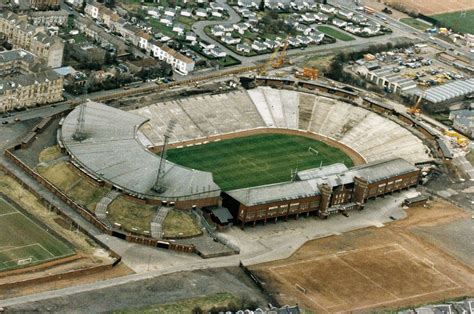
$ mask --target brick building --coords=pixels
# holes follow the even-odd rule
[[[229,208],[236,222],[240,222],[243,228],[245,223],[255,223],[259,221],[276,220],[280,218],[286,219],[290,216],[295,216],[312,213],[324,217],[340,212],[357,209],[363,209],[368,199],[374,198],[410,187],[416,186],[419,180],[420,170],[405,160],[398,158],[389,160],[373,162],[349,169],[342,164],[337,164],[325,167],[298,172],[294,181],[228,191],[223,193],[223,206]]]

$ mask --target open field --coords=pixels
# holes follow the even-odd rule
[[[441,22],[442,25],[451,28],[457,32],[474,34],[474,9],[466,12],[457,12],[447,13],[431,16]]]
[[[339,31],[331,27],[327,26],[318,26],[317,29],[323,33],[328,35],[336,39],[338,39],[344,41],[351,41],[355,39],[351,36],[341,31]]]
[[[9,270],[38,264],[74,254],[74,250],[65,243],[50,233],[37,223],[19,211],[11,204],[6,200],[0,196],[0,271]]]
[[[163,223],[163,231],[165,237],[188,237],[200,235],[202,233],[199,227],[193,219],[190,214],[184,212],[179,210],[171,210],[167,215]]]
[[[46,178],[58,188],[80,204],[86,207],[91,211],[95,211],[95,207],[98,201],[108,192],[108,188],[99,187],[88,181],[88,179],[80,175],[71,167],[75,167],[64,160],[60,162],[54,163],[47,166],[39,166],[37,169],[40,174]]]
[[[156,206],[152,205],[140,204],[129,200],[122,196],[114,200],[108,207],[108,220],[112,223],[120,223],[123,229],[136,231],[135,232],[148,234],[150,230],[150,224],[156,213]]]
[[[420,230],[429,230],[432,226],[467,221],[471,223],[469,214],[443,201],[432,202],[429,208],[420,207],[408,209],[409,218],[395,222],[383,228],[369,228],[354,231],[337,236],[332,236],[308,242],[289,258],[250,267],[282,304],[298,303],[304,307],[319,312],[370,312],[374,310],[391,309],[465,295],[471,295],[474,290],[474,270],[440,249],[427,231],[420,237]],[[462,250],[472,251],[469,245]]]
[[[199,308],[204,312],[209,312],[213,308],[222,308],[226,307],[230,304],[238,305],[242,302],[236,297],[228,293],[217,293],[217,294],[195,298],[186,299],[173,303],[157,304],[147,307],[134,310],[130,310],[118,311],[114,313],[125,313],[129,314],[134,313],[162,313],[166,314],[183,313],[194,313],[193,310]]]
[[[419,30],[423,31],[427,29],[432,27],[432,25],[426,22],[421,21],[418,19],[413,18],[409,17],[410,18],[404,18],[400,19],[400,21],[410,26]]]
[[[399,5],[403,6],[406,10],[427,15],[441,14],[444,13],[461,11],[474,9],[474,2],[471,0],[448,0],[444,1],[436,0],[426,0],[422,1],[416,0],[387,0],[386,3],[393,5]]]
[[[291,180],[291,171],[307,169],[340,162],[352,167],[352,160],[341,151],[324,143],[311,139],[299,136],[279,134],[263,134],[209,143],[202,145],[168,150],[167,159],[178,164],[195,169],[212,172],[216,183],[224,190],[228,190],[287,181]],[[311,146],[312,151],[308,150]]]

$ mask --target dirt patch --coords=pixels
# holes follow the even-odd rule
[[[51,146],[41,151],[39,155],[39,162],[46,162],[55,160],[61,157],[62,156],[64,156],[60,150],[58,146]]]
[[[44,269],[40,267],[28,269],[24,272],[9,276],[0,278],[0,285],[14,282],[15,283],[41,278],[47,276],[53,276],[73,272],[77,270],[91,269],[98,266],[109,265],[114,261],[107,253],[98,255],[96,253],[103,250],[91,239],[71,226],[64,218],[60,217],[55,213],[49,210],[31,193],[10,177],[0,171],[0,192],[6,195],[29,213],[45,224],[73,245],[77,253],[76,258],[66,263],[60,264]],[[100,273],[100,277],[95,274],[73,279],[63,279],[58,281],[30,284],[32,285],[16,285],[15,288],[7,289],[0,289],[0,299],[10,297],[71,286],[73,284],[92,282],[133,273],[125,264]]]
[[[62,191],[81,205],[87,207],[91,212],[95,211],[96,204],[100,201],[101,198],[107,194],[108,189],[106,188],[96,186],[85,177],[80,175],[74,167],[73,165],[66,161],[61,161],[50,165],[45,165],[41,164],[37,168],[38,173],[47,179]]]
[[[387,309],[434,301],[446,298],[472,294],[474,290],[474,270],[470,268],[428,240],[429,235],[419,236],[419,230],[449,223],[462,222],[470,219],[470,215],[447,202],[437,200],[431,203],[429,208],[421,207],[408,209],[409,218],[395,222],[384,228],[368,228],[308,242],[291,257],[287,259],[254,266],[249,268],[265,282],[267,288],[281,304],[291,304],[298,303],[309,309],[319,312],[361,312],[377,309]],[[467,245],[463,250],[474,251],[473,242]]]
[[[164,235],[166,238],[181,237],[189,237],[196,236],[202,234],[202,231],[192,217],[188,213],[178,210],[171,210],[167,215],[164,221],[163,226]]]
[[[392,5],[398,5],[404,7],[408,11],[417,13],[421,13],[426,15],[430,15],[453,12],[470,10],[474,9],[474,2],[471,0],[450,0],[446,1],[434,0],[426,0],[422,1],[416,0],[386,0],[385,3]]]
[[[140,204],[127,199],[126,197],[121,196],[114,200],[108,207],[108,220],[112,223],[119,223],[124,230],[132,230],[137,233],[148,234],[150,231],[150,224],[156,213],[157,206],[152,205]]]

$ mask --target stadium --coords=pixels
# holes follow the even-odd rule
[[[179,209],[189,209],[197,207],[222,206],[228,208],[235,222],[246,223],[312,213],[322,217],[352,209],[361,209],[368,199],[417,185],[420,178],[420,169],[414,165],[432,162],[430,151],[418,137],[401,125],[354,102],[349,102],[338,96],[298,90],[258,87],[253,89],[184,98],[155,104],[127,112],[91,101],[77,107],[62,120],[58,135],[58,143],[70,156],[73,164],[97,182],[123,193],[140,202],[151,204],[170,204]]]

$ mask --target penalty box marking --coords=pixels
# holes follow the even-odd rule
[[[285,282],[290,282],[276,271],[279,268],[285,268],[294,265],[331,258],[337,257],[354,253],[370,251],[385,248],[394,248],[384,253],[384,255],[399,251],[402,251],[411,257],[410,260],[419,265],[428,265],[419,258],[398,243],[390,243],[392,244],[376,246],[367,248],[357,249],[346,251],[342,251],[307,260],[289,263],[270,267],[269,270],[277,277],[281,279]],[[395,303],[394,302],[407,300],[428,295],[454,290],[462,286],[438,270],[433,265],[431,268],[436,274],[441,276],[456,286],[450,288],[414,295],[404,298],[397,297],[392,293],[381,286],[371,279],[362,274],[349,264],[341,259],[338,259],[359,274],[378,287],[379,287],[395,298],[394,300],[389,300],[352,309],[353,310],[359,310],[385,304]],[[329,309],[346,304],[345,302],[325,307],[306,294],[297,289],[295,289],[308,300],[329,313]],[[295,283],[305,288],[308,293],[312,291],[298,283]]]

